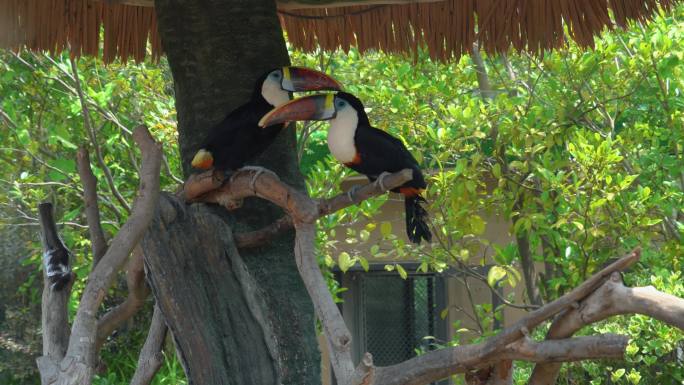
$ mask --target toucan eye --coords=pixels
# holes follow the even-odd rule
[[[336,104],[337,108],[341,108],[345,107],[347,103],[345,101],[341,100],[338,100]]]
[[[278,72],[274,72],[271,74],[271,78],[272,77],[276,79],[280,78],[281,76],[282,75]]]

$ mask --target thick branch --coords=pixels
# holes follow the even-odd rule
[[[164,321],[163,316],[159,308],[155,305],[152,319],[147,338],[140,353],[137,368],[131,381],[131,385],[146,385],[150,384],[163,362],[162,348],[167,332],[167,327]]]
[[[42,300],[43,356],[56,361],[61,360],[66,352],[69,338],[69,329],[67,305],[71,290],[70,284],[61,290],[51,290],[52,285],[46,274],[47,266],[44,270],[44,284]],[[44,259],[55,253],[66,255],[70,254],[59,237],[53,215],[53,207],[51,203],[40,203],[39,208],[39,217],[41,228],[41,238],[43,247]]]
[[[94,367],[96,334],[97,328],[96,312],[101,303],[115,276],[133,249],[139,242],[152,219],[159,198],[159,180],[162,148],[152,137],[146,127],[140,125],[132,135],[141,150],[142,156],[141,179],[138,194],[133,211],[127,221],[113,239],[109,248],[98,265],[93,270],[89,276],[88,283],[81,298],[80,305],[74,321],[67,355],[73,358],[76,362],[89,368]]]
[[[145,281],[145,275],[143,261],[143,251],[139,245],[134,250],[128,263],[126,274],[126,278],[128,295],[124,302],[115,307],[101,317],[98,323],[96,349],[99,350],[102,345],[115,329],[138,312],[143,305],[145,300],[149,294],[150,290]]]
[[[566,309],[585,298],[599,287],[612,273],[622,271],[636,262],[640,257],[640,249],[637,248],[629,254],[621,258],[586,280],[582,284],[563,296],[532,312],[494,337],[490,338],[486,343],[486,349],[487,354],[492,354],[504,347],[523,337],[526,332],[531,330],[544,321]]]
[[[350,200],[347,194],[343,193],[331,198],[318,200],[318,216],[319,218],[363,201],[370,198],[384,194],[385,192],[378,183],[369,183],[356,190],[354,197],[354,201]],[[236,242],[238,248],[253,247],[260,246],[277,235],[281,234],[293,227],[292,219],[288,216],[285,216],[273,223],[261,229],[255,231],[242,233],[234,235]],[[412,179],[412,171],[407,169],[385,177],[383,184],[390,189],[399,186]]]
[[[518,360],[536,362],[574,361],[605,358],[622,358],[629,339],[625,336],[613,335],[599,335],[559,340],[535,342],[526,338],[504,347],[496,357],[487,354],[487,343],[459,346],[433,351],[392,366],[377,368],[374,385],[418,385],[425,384],[476,368],[489,366],[503,360]]]
[[[217,203],[230,208],[238,206],[244,197],[255,196],[268,200],[284,209],[294,221],[296,229],[295,256],[300,274],[314,305],[316,314],[321,322],[330,348],[332,364],[338,383],[344,385],[351,385],[354,378],[359,378],[354,370],[350,352],[351,336],[338,309],[331,297],[316,260],[314,248],[315,234],[314,222],[321,216],[384,192],[375,182],[358,189],[356,202],[352,202],[345,194],[317,203],[304,194],[283,183],[273,174],[269,172],[260,173],[249,170],[235,173],[226,185],[213,171],[191,176],[185,185],[183,193],[186,199],[205,202]],[[412,173],[409,169],[387,176],[384,180],[384,185],[390,189],[398,186],[411,179]]]
[[[615,315],[636,313],[652,317],[684,330],[684,299],[679,298],[659,291],[652,287],[645,287],[631,288],[624,286],[619,273],[613,273],[610,280],[588,297],[576,308],[563,313],[552,325],[547,335],[547,339],[557,339],[570,337],[584,326],[594,323]],[[561,364],[542,364],[536,366],[530,379],[529,384],[539,385],[555,383]]]
[[[96,266],[99,261],[106,251],[107,246],[103,230],[102,231],[100,213],[97,203],[97,180],[91,169],[89,155],[87,151],[84,147],[80,147],[77,154],[77,160],[78,170],[83,186],[83,198],[85,209],[86,218],[88,226],[93,256],[93,266]]]

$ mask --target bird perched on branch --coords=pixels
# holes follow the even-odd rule
[[[384,175],[408,168],[413,170],[413,178],[401,186],[391,190],[404,196],[405,204],[406,228],[409,240],[417,244],[422,240],[431,241],[431,234],[426,222],[427,213],[421,204],[426,202],[422,195],[426,187],[426,182],[416,160],[399,139],[384,131],[371,126],[362,102],[353,95],[345,92],[333,94],[312,95],[296,99],[276,108],[264,116],[258,124],[263,127],[289,121],[318,120],[330,120],[330,125],[327,140],[331,153],[340,163],[366,176],[372,181],[378,180],[380,187],[386,190],[382,182]]]
[[[268,71],[257,80],[251,99],[228,114],[224,120],[209,130],[209,134],[201,148],[194,157],[191,164],[194,168],[205,169],[213,168],[219,171],[231,171],[236,170],[244,166],[246,162],[254,158],[264,151],[274,140],[280,131],[284,128],[285,124],[276,124],[261,128],[257,124],[261,118],[273,108],[288,102],[291,98],[292,92],[307,91],[340,90],[340,84],[332,78],[325,74],[311,69],[300,67],[287,66]]]

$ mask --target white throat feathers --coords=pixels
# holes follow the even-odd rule
[[[290,100],[289,93],[281,87],[280,82],[273,80],[268,76],[262,85],[261,94],[268,103],[275,107],[277,107],[289,101]]]
[[[328,132],[327,141],[330,152],[340,163],[349,163],[353,161],[357,153],[354,138],[358,123],[358,115],[355,109],[350,106],[347,106],[339,111],[334,119],[330,119],[330,127]]]

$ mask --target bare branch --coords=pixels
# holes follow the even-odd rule
[[[162,348],[167,331],[167,327],[164,321],[163,316],[159,308],[155,305],[152,319],[147,338],[140,353],[137,368],[131,381],[131,385],[149,385],[152,381],[155,375],[161,366],[164,358],[162,352]]]
[[[492,357],[486,353],[487,349],[487,343],[459,346],[433,351],[392,366],[377,368],[374,385],[415,385],[426,384],[459,373],[476,368],[489,366],[500,361],[511,360],[518,360],[535,362],[574,361],[607,358],[622,358],[628,342],[628,337],[608,334],[559,340],[536,342],[525,338],[502,349],[496,357]]]
[[[95,360],[97,324],[96,315],[97,310],[112,283],[115,276],[133,249],[140,241],[153,217],[157,205],[159,194],[159,181],[161,158],[161,146],[155,142],[146,127],[140,126],[134,132],[133,137],[141,149],[142,156],[141,179],[137,198],[132,212],[127,221],[113,239],[110,247],[105,254],[100,262],[93,270],[89,276],[88,283],[81,298],[80,305],[74,321],[66,359],[70,359],[70,364],[63,372],[74,371],[78,374],[71,374],[78,378],[91,378]]]
[[[93,266],[96,266],[99,261],[106,251],[107,245],[104,233],[101,226],[100,212],[98,208],[97,189],[97,180],[91,169],[89,156],[87,151],[84,147],[80,147],[77,153],[77,160],[78,170],[83,186],[83,199],[85,207],[86,218],[88,225],[93,256]]]
[[[357,189],[354,195],[355,201],[350,200],[346,192],[331,198],[318,200],[318,218],[325,216],[368,199],[385,193],[378,183],[369,183]],[[262,245],[267,241],[278,235],[283,233],[292,228],[293,224],[292,220],[288,215],[279,219],[273,223],[261,229],[250,232],[240,233],[234,235],[236,242],[238,248],[256,247]],[[387,176],[383,182],[385,186],[391,189],[404,183],[412,178],[412,173],[409,169]],[[192,182],[190,180],[186,185],[186,189],[196,194],[194,189],[188,185]]]
[[[547,339],[557,339],[569,337],[586,325],[603,320],[614,315],[638,313],[652,317],[684,330],[684,299],[679,298],[659,291],[652,287],[643,287],[631,288],[624,286],[619,273],[613,273],[610,280],[583,301],[580,306],[560,315],[552,325],[547,335]],[[542,364],[536,366],[528,383],[534,385],[555,384],[561,364]]]
[[[640,256],[640,249],[638,248],[629,254],[621,258],[586,280],[579,286],[563,296],[532,312],[494,337],[490,338],[486,343],[486,350],[488,354],[492,354],[504,347],[523,337],[525,332],[533,329],[542,322],[566,309],[570,308],[572,305],[586,297],[599,287],[612,273],[622,271],[639,260]]]
[[[229,208],[237,207],[245,197],[256,196],[268,200],[284,209],[292,219],[296,229],[295,252],[296,261],[300,274],[314,305],[315,312],[322,324],[330,350],[332,366],[339,385],[352,385],[352,379],[356,377],[350,353],[351,336],[337,307],[333,301],[316,260],[314,251],[315,231],[314,223],[319,217],[387,191],[380,188],[379,183],[371,183],[356,191],[357,202],[353,202],[344,194],[317,203],[301,192],[283,183],[271,172],[257,172],[249,171],[235,172],[228,183],[224,184],[222,178],[211,171],[191,176],[184,186],[183,195],[190,200],[217,203]],[[387,176],[382,183],[390,189],[399,186],[412,178],[412,171],[408,169]]]
[[[145,275],[143,261],[143,252],[140,246],[136,246],[129,260],[126,273],[128,295],[124,302],[115,307],[102,316],[98,322],[97,329],[97,336],[96,349],[99,350],[102,345],[115,329],[138,312],[151,291],[145,282]]]
[[[47,274],[47,268],[43,270],[44,282],[42,305],[43,351],[43,356],[47,356],[53,360],[61,360],[66,352],[69,336],[67,305],[71,289],[69,284],[60,291],[51,289],[52,283]],[[50,258],[52,254],[70,255],[58,234],[53,215],[53,208],[51,203],[40,203],[39,208],[39,214],[41,229],[44,258]]]

